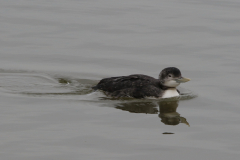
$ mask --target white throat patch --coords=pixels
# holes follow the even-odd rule
[[[176,87],[181,83],[177,83],[175,80],[171,80],[166,82],[165,81],[164,86],[171,87]]]
[[[170,88],[166,90],[165,90],[162,96],[162,98],[167,98],[179,96],[179,93],[178,93],[176,88]]]

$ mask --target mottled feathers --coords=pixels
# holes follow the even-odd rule
[[[118,98],[121,97],[131,97],[138,98],[153,97],[157,97],[161,96],[162,90],[165,87],[161,85],[161,84],[159,80],[152,77],[146,75],[137,74],[133,75],[125,76],[106,78],[101,80],[97,85],[93,87],[94,90],[98,89],[104,91],[107,95]]]

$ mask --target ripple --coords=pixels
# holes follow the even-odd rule
[[[95,85],[98,81],[96,80],[76,78],[74,77],[58,76],[54,76],[50,74],[30,72],[16,71],[10,71],[0,70],[0,75],[1,79],[0,86],[0,92],[5,93],[26,96],[40,97],[59,98],[61,99],[64,98],[80,100],[97,101],[101,100],[102,101],[107,100],[105,101],[113,100],[118,101],[116,100],[123,101],[145,101],[143,102],[150,101],[160,101],[158,100],[165,101],[186,100],[191,99],[197,97],[197,95],[190,91],[179,87],[181,93],[180,97],[177,97],[162,99],[155,98],[151,99],[146,99],[124,98],[115,98],[106,96],[103,91],[93,91],[91,87]]]
[[[13,94],[32,96],[37,97],[35,96],[43,97],[41,96],[54,97],[61,96],[61,97],[65,96],[74,95],[85,95],[91,93],[92,91],[91,86],[92,88],[93,83],[97,83],[95,81],[86,79],[79,79],[60,77],[50,76],[52,75],[41,73],[26,72],[10,71],[2,71],[1,69],[0,75],[1,79],[0,86],[0,92],[4,93]]]

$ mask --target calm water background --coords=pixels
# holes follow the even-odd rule
[[[0,159],[16,160],[69,159],[94,160],[147,159],[173,159],[200,160],[204,159],[233,160],[240,158],[240,108],[239,104],[240,56],[240,1],[236,0],[121,0],[50,0],[32,1],[28,0],[8,1],[0,0],[0,101]],[[141,73],[157,77],[162,68],[173,66],[180,68],[184,76],[193,80],[180,86],[195,93],[199,96],[189,100],[179,100],[177,111],[190,124],[166,125],[156,111],[157,107],[154,102],[149,101],[113,100],[104,99],[101,93],[91,93],[90,87],[104,77]],[[143,104],[143,111],[134,110]],[[162,134],[166,132],[175,134]]]

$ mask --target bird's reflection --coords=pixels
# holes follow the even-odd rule
[[[159,118],[161,118],[161,122],[162,122],[167,125],[178,125],[180,123],[184,123],[189,126],[189,124],[186,119],[186,118],[179,116],[181,115],[177,112],[178,102],[179,101],[161,101],[158,103],[159,107]]]
[[[166,125],[177,125],[181,123],[183,123],[189,126],[189,124],[186,119],[186,118],[180,116],[180,114],[176,111],[178,106],[178,102],[180,101],[160,101],[158,102],[136,102],[124,103],[120,103],[116,104],[116,108],[119,109],[133,113],[139,113],[154,114],[158,114],[158,117],[162,120],[160,121]]]
[[[158,114],[158,109],[156,108],[156,104],[155,104],[151,102],[132,102],[128,103],[121,103],[116,105],[116,108],[119,109],[126,111],[128,111],[132,113],[139,113],[154,114]]]

